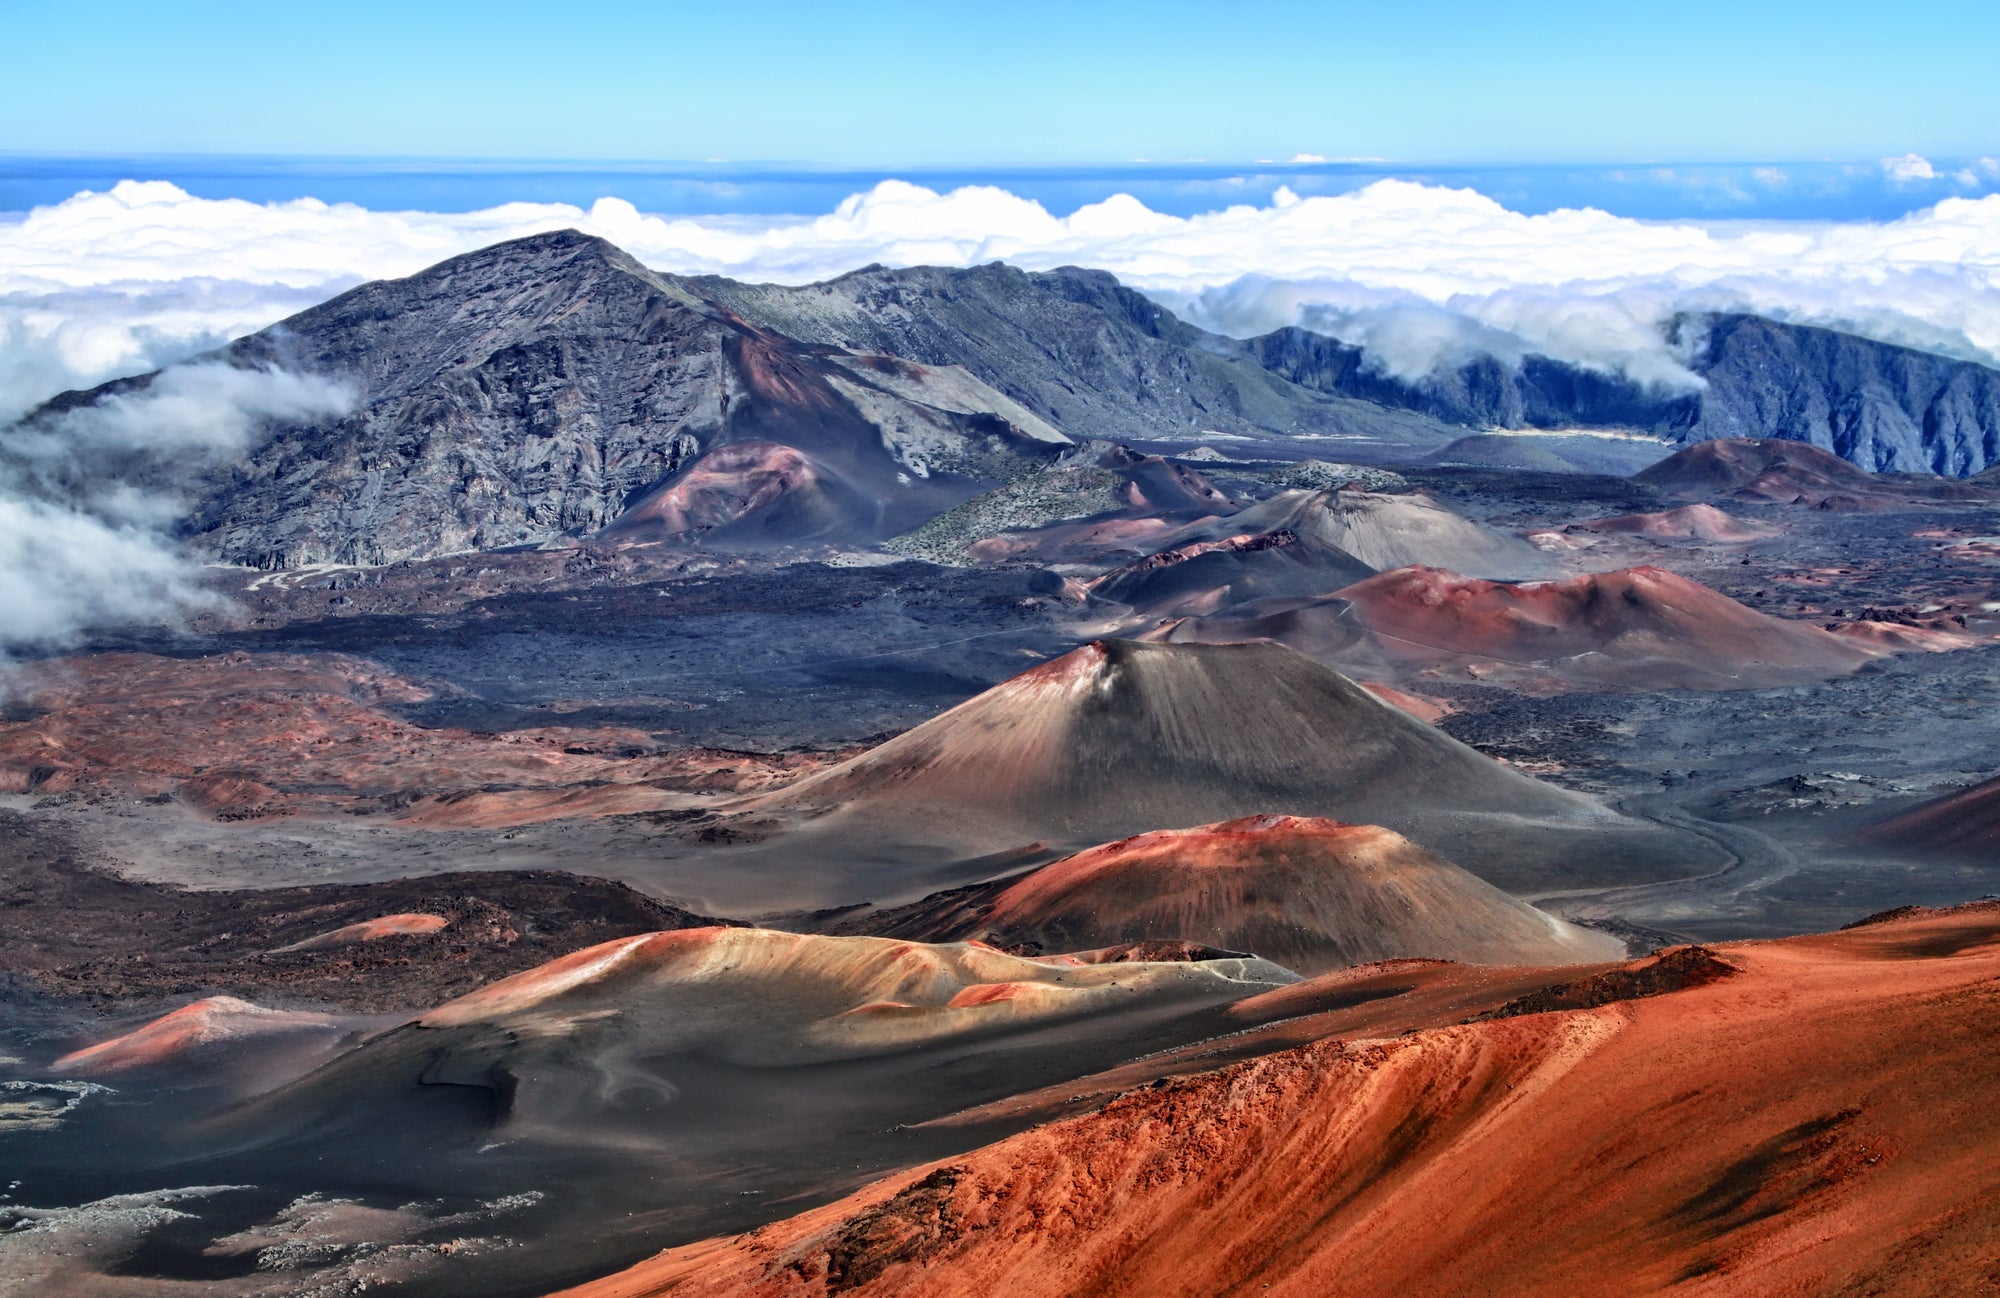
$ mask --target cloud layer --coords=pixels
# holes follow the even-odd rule
[[[1077,264],[1107,269],[1206,326],[1242,337],[1296,323],[1361,344],[1384,370],[1407,377],[1479,351],[1511,358],[1536,352],[1670,386],[1694,382],[1660,337],[1659,322],[1684,309],[1747,309],[2000,364],[2000,196],[1948,199],[1898,220],[1878,223],[1645,222],[1587,209],[1524,216],[1477,192],[1389,180],[1339,197],[1299,198],[1281,189],[1272,202],[1177,218],[1120,195],[1060,217],[1003,189],[975,186],[944,193],[887,181],[817,217],[655,217],[613,197],[589,207],[516,203],[470,213],[385,212],[310,200],[266,204],[194,198],[166,182],[127,182],[0,223],[0,425],[62,390],[179,361],[371,278],[408,274],[445,257],[511,237],[573,225],[603,235],[659,269],[802,284],[871,263],[965,265],[1000,259],[1031,269]],[[160,619],[201,596],[167,538],[182,503],[173,484],[241,447],[263,419],[328,417],[345,407],[339,388],[296,376],[195,365],[171,372],[146,393],[0,436],[0,647],[57,644],[90,624]],[[1915,157],[1885,160],[1884,174],[1918,181],[1930,164]]]
[[[1682,376],[1654,326],[1677,309],[1751,309],[2000,364],[2000,196],[1948,199],[1895,222],[1642,222],[1586,208],[1523,216],[1474,191],[1385,180],[1348,195],[1299,199],[1282,190],[1271,204],[1175,218],[1121,195],[1061,217],[1002,189],[975,186],[942,193],[890,180],[818,217],[655,217],[613,197],[590,206],[515,203],[472,213],[382,212],[309,200],[270,204],[192,198],[167,182],[127,182],[106,193],[84,193],[0,227],[0,419],[64,388],[178,359],[370,278],[410,273],[441,258],[505,238],[571,225],[606,236],[657,268],[800,284],[872,263],[966,265],[1000,258],[1031,269],[1078,263],[1107,269],[1212,327],[1240,335],[1298,322],[1368,345],[1387,368],[1408,375],[1464,350],[1533,351],[1666,382]]]
[[[268,370],[240,370],[210,363],[171,367],[144,391],[112,396],[97,404],[0,431],[0,659],[10,650],[59,648],[90,628],[129,622],[159,623],[213,601],[195,566],[178,552],[172,534],[186,507],[182,493],[202,471],[244,450],[266,421],[300,422],[335,417],[352,407],[352,396],[335,381]]]

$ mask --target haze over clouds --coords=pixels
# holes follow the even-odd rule
[[[407,274],[444,257],[506,238],[572,225],[606,236],[655,268],[802,284],[872,263],[968,265],[998,259],[1032,269],[1075,263],[1109,270],[1211,328],[1245,336],[1295,322],[1365,345],[1389,371],[1413,377],[1440,360],[1484,350],[1511,357],[1535,351],[1656,382],[1688,381],[1656,328],[1676,310],[1743,308],[2000,364],[2000,197],[1949,198],[1900,220],[1880,223],[1638,221],[1587,208],[1523,216],[1474,191],[1387,180],[1339,197],[1298,198],[1282,189],[1272,203],[1175,218],[1121,195],[1058,218],[1040,205],[987,185],[940,192],[889,180],[817,217],[654,217],[615,197],[591,205],[514,203],[470,213],[385,212],[308,200],[266,204],[193,198],[168,182],[126,182],[105,193],[84,193],[0,227],[0,419],[14,415],[58,391],[188,356],[371,278]]]

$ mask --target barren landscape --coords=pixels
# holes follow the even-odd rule
[[[2000,882],[1991,701],[2000,682],[2000,482],[1922,471],[1962,451],[1967,425],[1931,422],[1918,449],[1741,425],[1759,398],[1737,347],[1777,349],[1799,402],[1840,408],[1857,364],[1929,376],[1921,352],[1749,317],[1717,317],[1704,406],[1602,391],[1558,421],[1532,367],[1511,430],[1455,376],[1395,387],[1292,330],[1244,342],[1202,332],[1097,271],[874,269],[801,290],[655,272],[606,242],[567,230],[502,244],[340,296],[199,362],[251,374],[291,367],[351,385],[339,409],[265,422],[247,451],[177,475],[199,590],[176,622],[103,624],[8,662],[0,708],[0,1294],[1071,1294],[1979,1291],[2000,1281],[1990,1153]],[[160,394],[158,374],[64,395],[28,417],[8,454]],[[170,474],[80,448],[63,473]]]

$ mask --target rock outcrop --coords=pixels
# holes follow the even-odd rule
[[[1156,831],[1087,849],[1035,870],[999,893],[971,923],[941,937],[972,937],[1007,948],[1063,951],[1176,939],[1255,954],[1305,975],[1380,960],[1416,957],[1502,965],[1581,963],[1623,956],[1623,942],[1545,915],[1388,829],[1306,817],[1262,816],[1186,829]]]
[[[1396,378],[1371,362],[1361,347],[1292,327],[1250,341],[1245,347],[1269,371],[1313,390],[1374,401],[1471,428],[1618,428],[1646,431],[1687,443],[1720,438],[1778,438],[1817,446],[1868,470],[1968,476],[2000,462],[2000,370],[1828,329],[1780,322],[1746,313],[1683,316],[1669,323],[1667,334],[1700,388],[1664,389],[1532,354],[1515,364],[1490,355],[1438,369],[1416,381]]]
[[[239,367],[272,367],[330,377],[352,388],[357,403],[346,417],[266,428],[242,454],[197,473],[184,535],[196,553],[262,568],[325,562],[372,563],[529,544],[600,531],[645,504],[648,535],[679,525],[691,536],[734,527],[737,540],[871,542],[904,530],[989,486],[1019,457],[1046,457],[1069,443],[1056,429],[963,371],[798,343],[748,323],[599,239],[566,230],[505,243],[446,261],[406,279],[370,283],[232,344],[208,358]],[[745,454],[772,468],[744,490],[688,488],[699,499],[675,510],[661,499],[689,472],[741,476]],[[51,401],[43,419],[149,385],[148,376]]]
[[[532,236],[457,257],[402,280],[368,283],[202,359],[241,368],[279,369],[328,378],[352,391],[348,413],[274,420],[236,452],[125,484],[146,492],[169,487],[188,507],[181,531],[195,553],[236,564],[375,563],[543,543],[631,525],[617,534],[733,545],[871,545],[916,527],[1053,459],[1073,438],[1336,435],[1414,460],[1466,428],[1625,428],[1681,442],[1769,437],[1825,450],[1871,471],[1976,474],[2000,457],[2000,371],[1824,330],[1746,316],[1687,317],[1671,326],[1699,392],[1643,387],[1618,377],[1531,356],[1516,364],[1488,356],[1408,383],[1370,366],[1360,349],[1294,328],[1245,342],[1198,330],[1105,273],[1074,268],[1032,274],[998,264],[960,270],[872,268],[798,288],[656,274],[603,240],[571,231]],[[143,394],[157,375],[120,381],[53,400],[32,418],[47,421],[110,397]],[[1163,468],[1129,504],[1174,507],[1200,494]]]
[[[1073,436],[1150,439],[1217,431],[1242,434],[1343,433],[1394,445],[1435,446],[1451,439],[1434,421],[1362,395],[1316,390],[1268,368],[1236,341],[1194,327],[1106,272],[1070,267],[1032,274],[997,262],[967,269],[869,267],[823,283],[799,287],[748,285],[713,277],[688,281],[690,288],[759,325],[805,342],[897,355],[920,364],[960,366]]]

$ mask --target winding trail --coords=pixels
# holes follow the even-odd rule
[[[1797,871],[1801,865],[1794,851],[1759,831],[1739,826],[1724,825],[1696,817],[1661,794],[1642,794],[1620,799],[1613,804],[1618,811],[1699,836],[1728,854],[1729,864],[1705,874],[1652,883],[1554,891],[1525,896],[1521,899],[1567,919],[1616,918],[1637,922],[1669,922],[1702,916],[1719,916],[1729,913],[1728,902],[1744,893],[1771,884]]]

